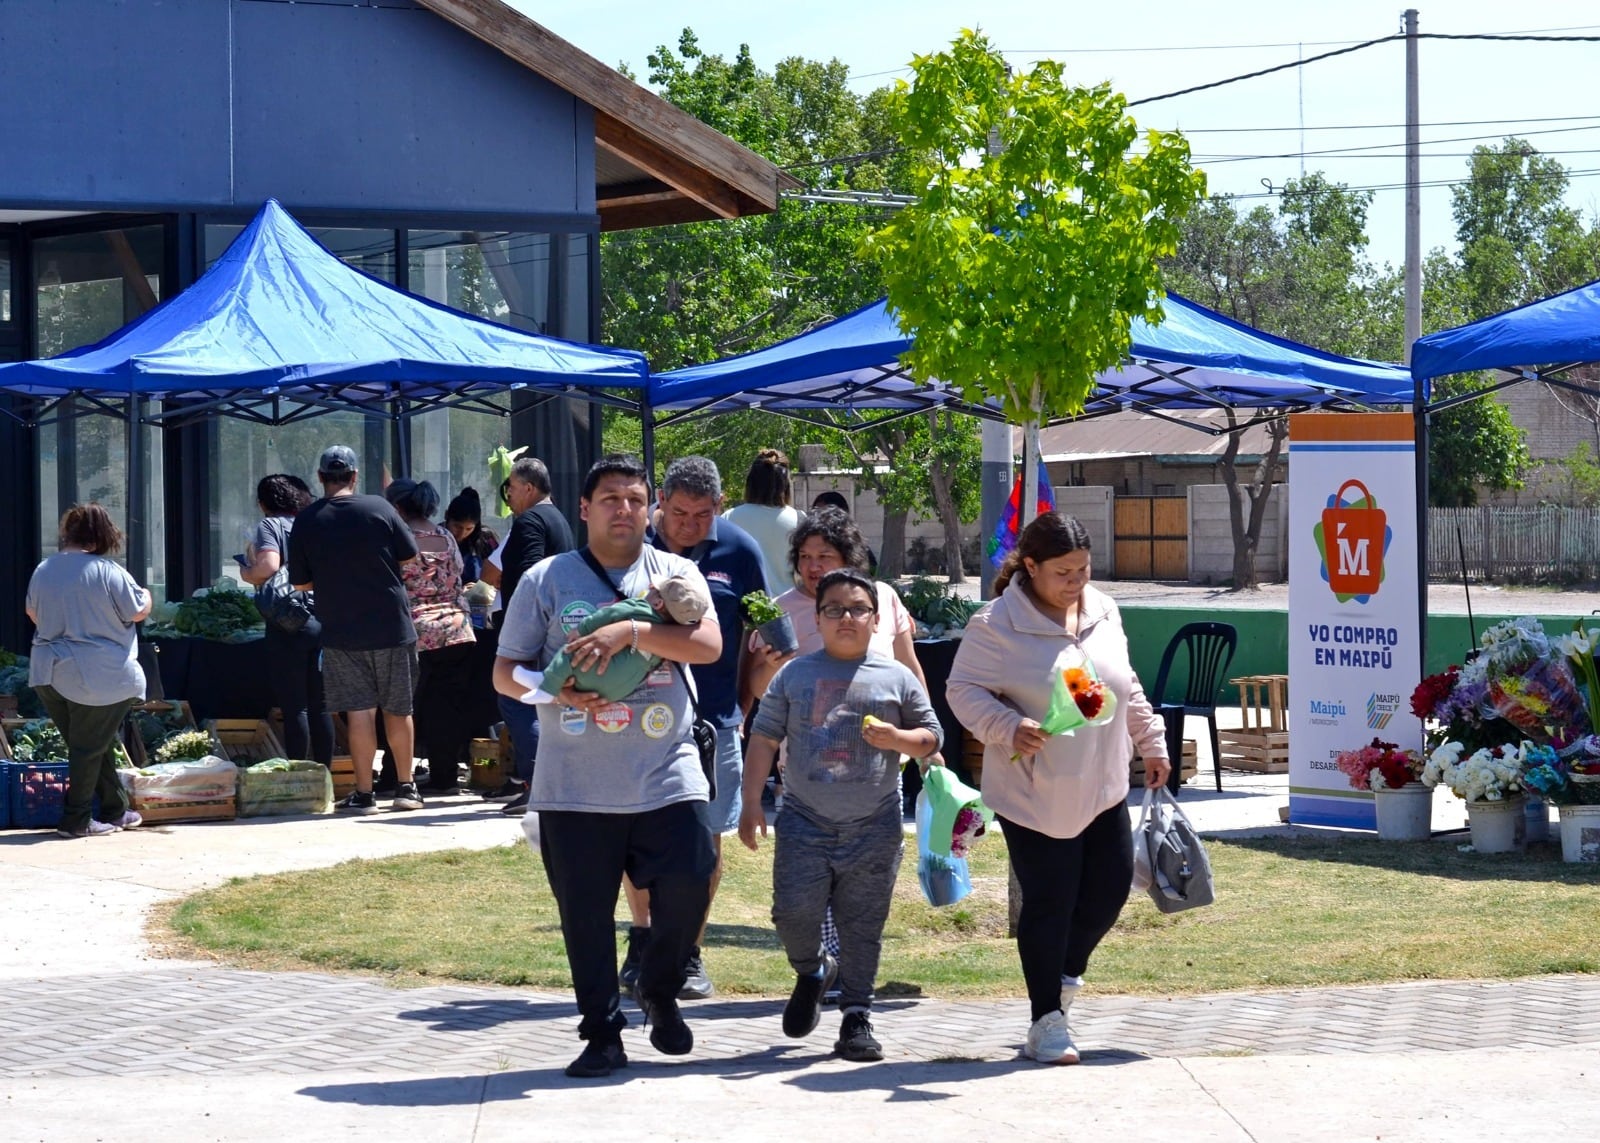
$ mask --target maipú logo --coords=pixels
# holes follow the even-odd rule
[[[1322,561],[1321,575],[1340,602],[1352,600],[1364,604],[1377,593],[1385,576],[1384,558],[1392,538],[1392,530],[1386,525],[1386,513],[1377,506],[1376,499],[1361,481],[1353,478],[1346,480],[1328,501],[1313,532]],[[1352,499],[1344,499],[1349,492],[1360,493]]]

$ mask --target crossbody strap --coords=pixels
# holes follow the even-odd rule
[[[619,590],[604,568],[594,556],[588,546],[579,550],[581,556],[607,590],[616,594],[621,598]],[[702,718],[694,683],[688,672],[681,663],[667,659],[677,669],[685,684],[696,719]]]

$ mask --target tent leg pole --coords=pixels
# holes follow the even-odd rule
[[[642,461],[653,487],[657,483],[653,413],[648,403],[641,403],[640,410],[642,441]]]
[[[147,586],[149,542],[146,525],[144,460],[142,430],[143,399],[131,393],[127,400],[126,417],[126,495],[125,518],[127,570],[139,584]]]

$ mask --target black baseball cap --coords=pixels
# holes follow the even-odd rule
[[[346,475],[357,470],[357,457],[352,449],[343,445],[335,445],[324,451],[319,461],[318,472],[323,475],[340,476]]]

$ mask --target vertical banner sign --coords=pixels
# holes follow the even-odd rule
[[[1340,752],[1361,747],[1376,738],[1405,748],[1420,749],[1423,728],[1410,709],[1410,695],[1421,678],[1421,667],[1414,428],[1410,413],[1298,414],[1289,417],[1289,642],[1290,822],[1374,829],[1374,809],[1370,793],[1354,790],[1333,760]]]

